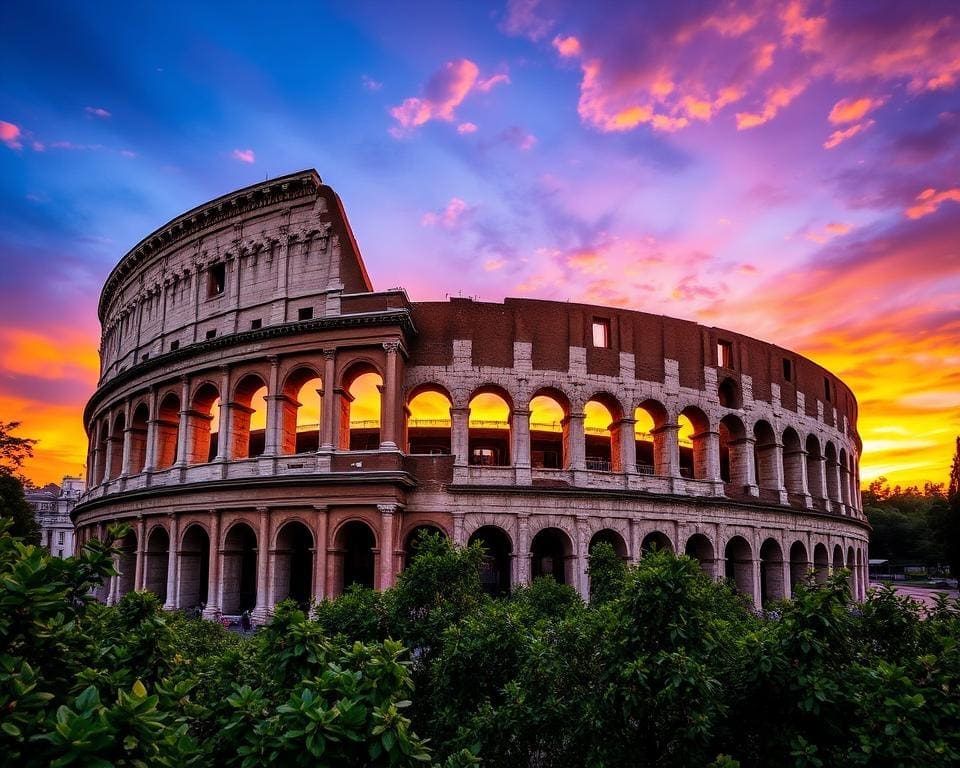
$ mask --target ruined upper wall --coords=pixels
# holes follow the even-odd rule
[[[313,169],[250,186],[193,209],[155,231],[124,256],[108,277],[100,298],[101,340],[101,382],[149,357],[213,337],[296,320],[340,313],[340,295],[370,292],[372,287],[340,200]]]
[[[413,318],[419,334],[411,349],[410,366],[452,365],[453,340],[472,340],[472,363],[477,366],[514,368],[514,342],[531,343],[533,370],[569,371],[571,347],[585,350],[588,375],[620,376],[622,353],[632,355],[635,379],[663,383],[665,359],[678,361],[680,386],[701,389],[705,387],[704,367],[717,368],[717,382],[730,377],[740,386],[742,376],[750,376],[753,399],[772,403],[774,386],[779,388],[779,400],[787,410],[797,411],[799,393],[807,416],[820,417],[828,425],[842,430],[844,417],[853,430],[857,422],[857,402],[851,390],[831,372],[795,352],[733,332],[688,321],[624,309],[540,300],[507,298],[502,305],[454,298],[447,302],[413,303]],[[609,328],[608,347],[593,345],[592,332],[594,321],[605,322]],[[729,343],[729,366],[723,366],[718,358],[718,343]]]

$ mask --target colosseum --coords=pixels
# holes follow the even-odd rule
[[[868,531],[860,500],[857,404],[851,391],[834,375],[797,353],[735,333],[682,320],[615,308],[536,300],[411,302],[402,288],[374,291],[339,197],[311,169],[241,189],[180,215],[142,240],[111,271],[99,299],[101,374],[84,414],[89,443],[87,488],[73,515],[80,542],[103,534],[110,521],[130,522],[114,576],[98,596],[111,603],[130,590],[151,590],[172,610],[200,608],[211,617],[249,612],[262,622],[278,601],[289,597],[302,602],[338,595],[353,583],[384,589],[394,584],[423,529],[437,530],[458,544],[481,540],[489,553],[481,575],[485,590],[501,594],[546,573],[588,595],[587,555],[594,542],[607,541],[630,563],[654,547],[688,553],[714,578],[729,580],[758,604],[789,595],[810,570],[822,581],[833,569],[847,568],[854,597],[865,595]]]

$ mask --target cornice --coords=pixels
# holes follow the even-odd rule
[[[107,306],[115,291],[122,281],[147,259],[166,247],[215,224],[266,206],[316,194],[323,182],[315,170],[310,169],[266,181],[237,190],[196,207],[176,217],[144,238],[121,259],[108,276],[102,289],[98,309],[99,321],[104,322]]]

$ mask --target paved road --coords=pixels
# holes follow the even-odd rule
[[[934,603],[934,595],[938,592],[946,592],[953,600],[957,599],[960,594],[957,589],[947,589],[941,590],[897,583],[892,583],[898,594],[902,594],[908,596],[927,607],[931,607]],[[880,583],[871,583],[870,587],[879,587]]]

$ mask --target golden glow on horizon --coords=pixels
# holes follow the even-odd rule
[[[381,399],[380,388],[382,384],[382,379],[379,374],[371,372],[362,374],[355,379],[349,388],[349,393],[355,398],[350,405],[350,422],[364,421],[380,423]]]
[[[424,391],[412,398],[408,406],[411,421],[422,420],[436,421],[440,420],[450,422],[450,402],[442,393],[434,391]]]
[[[296,396],[300,406],[297,412],[297,427],[310,427],[316,430],[320,422],[322,403],[320,392],[322,388],[322,381],[318,377],[309,380],[302,385]]]

